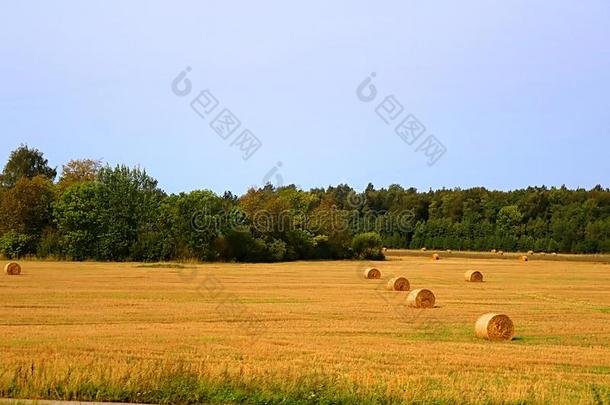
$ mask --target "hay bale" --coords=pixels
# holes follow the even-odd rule
[[[384,247],[383,249],[382,247],[382,253],[385,255],[386,254],[388,249]]]
[[[10,262],[12,263],[8,263],[5,267],[5,271],[7,275],[20,275],[21,273],[21,267],[18,263],[14,262]]]
[[[374,268],[368,268],[364,271],[364,275],[365,279],[380,279],[381,277],[381,273],[378,269]]]
[[[452,250],[451,249],[447,249],[446,252],[450,254],[452,253]]]
[[[553,251],[552,256],[557,256],[558,255],[555,251],[554,253]]]
[[[440,260],[440,255],[436,253],[435,253],[431,256],[432,260],[436,261],[439,260]]]
[[[387,286],[386,284],[386,289],[392,291],[409,291],[410,289],[410,285],[409,280],[403,277],[395,277],[388,281]]]
[[[418,289],[411,291],[407,298],[407,303],[410,307],[419,308],[433,308],[435,304],[435,296],[431,290],[425,289]]]
[[[504,255],[504,252],[502,251],[498,251],[498,255]]]
[[[483,282],[483,276],[481,272],[473,270],[472,270],[465,272],[465,277],[466,281],[471,282]]]
[[[520,257],[521,261],[526,262],[529,260],[528,256],[526,255],[524,255]]]
[[[530,250],[527,252],[527,255],[531,256],[534,255],[534,251]]]
[[[497,250],[496,249],[492,249],[491,252],[491,253],[496,254],[497,252]]]
[[[423,252],[426,252],[428,250],[426,249],[428,248],[425,247],[421,248],[422,253]]]
[[[493,313],[489,313],[481,316],[475,324],[475,333],[478,338],[497,341],[498,340],[511,340],[514,336],[514,326],[512,320],[506,315]]]

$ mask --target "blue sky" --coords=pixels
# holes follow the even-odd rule
[[[243,193],[250,185],[259,185],[279,161],[282,181],[306,188],[346,183],[361,189],[370,181],[378,187],[395,183],[419,189],[482,186],[501,190],[544,184],[589,187],[599,184],[609,187],[610,105],[610,2],[600,0],[539,2],[423,1],[207,1],[178,2],[110,1],[3,2],[0,8],[0,157],[3,161],[21,142],[42,150],[53,165],[60,166],[72,158],[100,158],[106,162],[143,166],[169,193],[202,188]],[[404,106],[404,115],[413,114],[427,129],[413,146],[402,141],[374,110],[390,94]],[[222,108],[229,108],[243,124],[228,140],[223,140],[209,125]],[[232,141],[247,128],[262,142],[262,147],[246,162]],[[220,102],[212,116],[200,118],[189,104],[205,88]],[[447,151],[432,167],[418,145],[433,134]],[[357,98],[356,88],[373,71],[379,98],[367,104]],[[180,98],[170,90],[173,79],[189,65],[192,94]]]

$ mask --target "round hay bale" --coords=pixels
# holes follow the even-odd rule
[[[555,252],[552,253],[553,256],[557,256],[558,254]]]
[[[381,273],[378,269],[374,268],[368,268],[364,271],[364,275],[365,279],[380,279],[381,277]]]
[[[527,255],[532,256],[530,255],[534,255],[534,251],[530,250],[527,252]]]
[[[439,260],[440,260],[440,255],[436,253],[435,253],[431,256],[432,260],[436,261]]]
[[[382,253],[385,255],[386,254],[388,249],[384,247],[383,249],[382,247]]]
[[[513,323],[507,315],[492,313],[488,313],[481,316],[475,324],[475,333],[478,338],[496,341],[499,340],[512,340],[515,332]]]
[[[5,271],[7,275],[20,275],[21,273],[21,267],[18,263],[14,262],[10,262],[12,263],[8,263],[5,267]]]
[[[504,255],[504,253],[505,252],[501,251],[496,252],[500,255]]]
[[[452,250],[451,249],[447,249],[446,252],[450,254],[452,253]]]
[[[529,260],[528,256],[524,255],[520,257],[521,261],[526,262]]]
[[[496,249],[492,249],[491,252],[491,253],[496,254],[497,252],[497,250]]]
[[[435,304],[435,297],[432,291],[425,289],[418,289],[411,291],[407,298],[407,303],[410,307],[419,308],[433,308]]]
[[[465,277],[466,281],[471,282],[483,282],[483,275],[480,271],[470,270],[465,273]]]
[[[395,277],[388,281],[387,286],[386,284],[386,289],[392,291],[409,291],[410,289],[410,284],[408,280],[404,277]]]
[[[426,252],[428,250],[426,249],[428,248],[425,247],[421,248],[422,253],[423,252]]]

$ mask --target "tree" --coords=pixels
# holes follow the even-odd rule
[[[31,179],[27,178],[20,178],[12,188],[3,190],[0,196],[0,233],[12,231],[22,234],[28,235],[36,239],[42,234],[43,229],[52,223],[52,204],[54,200],[54,185],[46,178],[38,176]]]
[[[97,242],[102,230],[100,220],[102,207],[99,201],[101,184],[97,183],[80,183],[67,189],[54,206],[54,218],[57,225],[63,253],[72,260],[82,260],[100,257],[97,247]]]
[[[218,258],[217,253],[212,248],[213,242],[220,236],[226,223],[227,217],[223,209],[223,199],[217,196],[212,191],[200,190],[169,197],[162,203],[161,209],[163,220],[162,228],[168,233],[171,241],[172,256],[179,258],[195,258],[201,260],[214,260]]]
[[[100,160],[86,159],[80,160],[72,160],[62,167],[62,172],[58,183],[58,187],[61,193],[69,187],[75,184],[86,182],[91,182],[95,181],[102,167],[102,163]]]
[[[31,149],[26,145],[22,145],[11,153],[8,161],[0,177],[0,183],[5,187],[13,187],[20,179],[24,178],[31,179],[38,176],[44,177],[53,182],[57,174],[56,168],[51,168],[48,164],[48,160],[44,158],[43,153],[36,149]]]
[[[516,205],[512,205],[510,206],[506,206],[501,208],[498,213],[497,222],[498,229],[503,233],[508,236],[518,236],[518,230],[522,220],[523,216]]]
[[[101,232],[99,239],[99,254],[101,259],[108,260],[129,260],[132,249],[137,242],[140,234],[148,232],[156,226],[160,205],[165,195],[157,186],[157,181],[148,175],[145,171],[138,168],[131,169],[125,166],[118,166],[114,168],[106,167],[100,170],[98,177],[100,188],[97,194]]]

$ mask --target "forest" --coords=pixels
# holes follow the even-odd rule
[[[36,257],[62,260],[151,261],[181,260],[267,262],[315,259],[383,259],[383,248],[431,249],[529,251],[576,253],[610,253],[610,190],[599,185],[590,190],[543,186],[511,191],[499,191],[482,188],[419,191],[398,185],[377,189],[370,183],[361,193],[344,184],[302,191],[294,185],[276,188],[270,185],[250,190],[240,197],[227,190],[222,196],[205,189],[169,195],[159,188],[158,182],[139,167],[109,166],[98,160],[86,159],[68,161],[60,171],[50,166],[42,151],[23,145],[11,153],[0,177],[0,254],[7,258]]]

